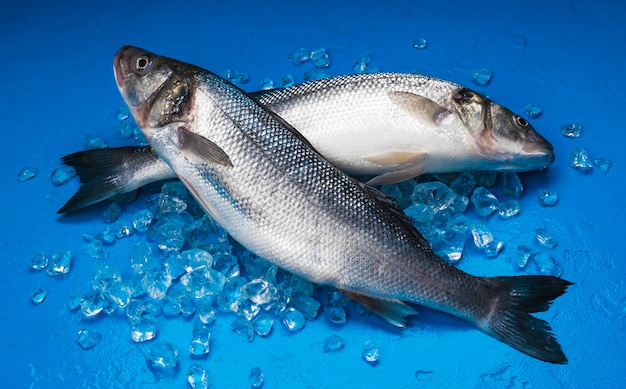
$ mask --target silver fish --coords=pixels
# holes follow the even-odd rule
[[[567,359],[546,322],[530,314],[547,310],[551,301],[564,293],[570,282],[552,276],[475,277],[460,270],[436,256],[425,240],[391,199],[374,189],[351,178],[325,159],[287,122],[255,101],[229,82],[202,68],[157,55],[135,47],[124,47],[115,56],[114,67],[117,84],[138,125],[155,151],[171,168],[205,210],[245,247],[276,265],[315,283],[334,286],[396,325],[405,326],[405,316],[416,312],[407,303],[419,304],[443,311],[469,321],[486,333],[535,358],[554,363],[566,363]]]
[[[267,108],[275,112],[293,126],[327,159],[349,175],[369,179],[369,184],[382,184],[398,182],[426,173],[447,173],[474,170],[524,171],[546,167],[554,161],[552,146],[522,117],[478,94],[455,83],[419,75],[394,73],[378,73],[342,76],[310,82],[284,89],[256,92],[249,95]],[[58,212],[68,212],[138,188],[150,182],[176,177],[169,167],[148,148],[131,148],[127,147],[84,151],[63,157],[65,163],[75,167],[84,185]]]

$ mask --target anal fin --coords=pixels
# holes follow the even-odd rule
[[[339,290],[352,300],[361,304],[377,315],[383,318],[395,326],[400,327],[406,327],[406,316],[411,315],[417,315],[418,313],[415,309],[400,300],[394,299],[382,299],[359,293],[343,290]]]

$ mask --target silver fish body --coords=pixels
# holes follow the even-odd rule
[[[509,110],[470,90],[452,82],[420,75],[395,73],[377,73],[341,76],[309,82],[284,89],[251,93],[258,102],[276,113],[294,127],[327,159],[347,174],[369,180],[369,184],[384,184],[398,182],[423,174],[446,173],[474,170],[525,171],[546,167],[554,161],[552,146],[526,121]],[[64,162],[75,167],[84,184],[59,212],[68,212],[119,194],[131,191],[153,181],[177,177],[166,164],[148,149],[117,148],[85,151],[63,157]]]
[[[485,332],[534,357],[554,363],[566,363],[566,358],[546,323],[533,317],[529,313],[547,310],[550,301],[562,294],[570,283],[555,277],[540,276],[483,278],[470,275],[450,265],[435,255],[425,240],[392,201],[374,189],[351,178],[325,159],[287,122],[252,99],[233,85],[206,70],[133,47],[125,47],[115,56],[114,65],[118,86],[136,121],[152,147],[177,175],[207,212],[244,246],[278,266],[316,283],[335,286],[396,325],[404,325],[404,316],[415,311],[404,302],[416,303],[444,311],[469,321]]]

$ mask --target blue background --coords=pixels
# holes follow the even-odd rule
[[[233,2],[151,0],[147,1],[65,2],[33,1],[0,6],[0,110],[3,119],[0,176],[3,186],[0,204],[0,385],[17,388],[112,387],[188,387],[185,373],[191,361],[202,364],[215,388],[248,387],[249,370],[258,365],[265,375],[265,388],[368,387],[451,387],[578,388],[623,386],[626,371],[624,229],[626,202],[624,198],[624,136],[626,9],[622,2],[582,0],[528,1],[367,1]],[[104,204],[65,218],[54,213],[77,190],[77,179],[61,187],[52,187],[49,177],[62,156],[83,149],[85,134],[101,135],[112,147],[130,143],[120,135],[115,113],[123,104],[112,75],[112,57],[122,45],[134,45],[207,68],[221,75],[227,68],[247,72],[251,76],[244,89],[254,91],[263,77],[278,81],[289,73],[299,82],[311,63],[296,67],[285,58],[300,48],[326,48],[332,61],[328,75],[352,73],[352,63],[368,50],[373,64],[385,71],[419,71],[469,86],[489,95],[493,100],[520,113],[531,100],[545,109],[532,123],[554,146],[558,158],[548,171],[523,174],[522,215],[505,221],[493,216],[487,223],[508,246],[497,259],[487,260],[476,250],[468,250],[460,267],[476,275],[517,274],[511,263],[519,244],[541,249],[533,242],[535,228],[545,227],[555,234],[559,246],[549,252],[563,268],[563,277],[576,283],[542,318],[550,322],[571,363],[560,367],[534,360],[492,339],[462,321],[426,309],[402,332],[375,318],[352,317],[344,326],[331,325],[322,315],[298,332],[289,334],[278,322],[271,336],[250,342],[229,329],[234,316],[223,314],[213,328],[210,356],[192,361],[186,351],[192,323],[180,317],[161,321],[159,339],[172,342],[182,351],[178,367],[170,377],[155,376],[144,359],[148,344],[135,344],[130,340],[128,323],[120,314],[88,320],[66,308],[70,295],[86,290],[99,261],[81,254],[83,232],[102,230]],[[29,259],[37,252],[53,253],[68,250],[74,253],[73,269],[66,277],[52,278],[29,270]],[[592,157],[605,157],[614,164],[607,175],[595,168],[586,174],[568,167],[568,154],[576,145],[587,149]],[[103,340],[91,351],[79,348],[75,335],[82,327],[103,333]],[[110,247],[108,263],[127,264],[131,238]],[[381,349],[380,363],[373,367],[360,358],[364,341],[373,340]],[[558,191],[558,206],[541,208],[534,193],[541,187]],[[323,339],[334,333],[346,339],[345,349],[334,353],[322,353]],[[483,88],[472,84],[472,71],[484,67],[494,72],[492,82]],[[578,139],[564,138],[558,127],[569,122],[581,122],[584,134]],[[40,174],[30,182],[16,182],[17,173],[28,164],[37,167]],[[37,307],[30,301],[30,292],[42,284],[50,295]],[[416,51],[411,43],[420,37],[428,40],[428,48]],[[124,219],[141,207],[137,203],[124,207]]]

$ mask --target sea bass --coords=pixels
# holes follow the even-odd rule
[[[114,69],[117,85],[135,120],[153,149],[170,167],[208,214],[225,228],[231,236],[251,251],[280,267],[318,284],[332,285],[396,325],[404,326],[405,316],[416,312],[408,303],[419,304],[446,312],[468,321],[486,333],[535,358],[554,363],[566,363],[567,359],[546,322],[531,316],[533,312],[546,311],[552,300],[564,293],[571,282],[552,276],[474,277],[440,259],[393,201],[380,192],[348,176],[325,159],[308,141],[283,119],[246,95],[242,90],[207,70],[134,47],[124,47],[115,56]]]
[[[369,184],[385,184],[399,182],[422,174],[447,173],[475,170],[522,171],[538,169],[551,165],[555,158],[551,144],[535,131],[528,121],[486,98],[458,84],[421,75],[394,73],[378,73],[341,76],[314,81],[283,89],[256,92],[249,95],[267,108],[275,112],[294,127],[328,160],[347,174],[367,180]],[[148,147],[124,147],[84,151],[63,157],[65,163],[75,167],[83,185],[58,213],[68,212],[138,188],[153,181],[175,178],[175,173]]]

